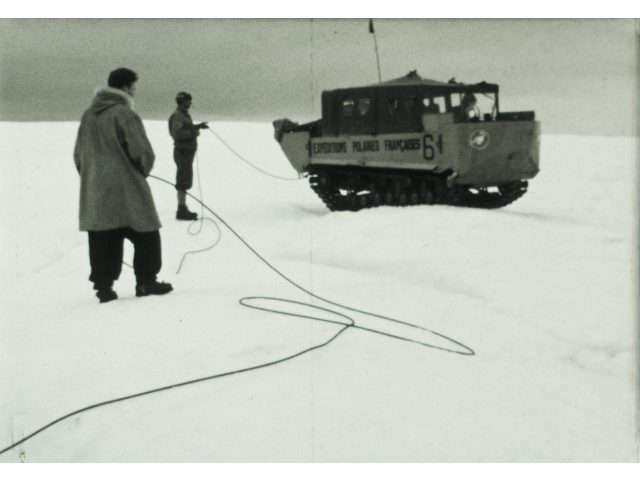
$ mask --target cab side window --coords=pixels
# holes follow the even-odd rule
[[[399,112],[400,108],[400,100],[397,98],[392,98],[394,99],[389,99],[388,104],[388,110],[390,114],[395,114]]]
[[[419,104],[417,98],[412,96],[404,98],[404,109],[406,113],[410,114],[414,112],[418,111]]]
[[[360,98],[358,101],[358,115],[363,116],[369,113],[371,105],[371,100],[368,98]]]
[[[460,94],[454,94],[452,95],[451,96],[451,105],[454,109],[455,108],[460,106],[460,101],[461,99]]]
[[[437,97],[427,97],[423,98],[423,106],[422,104],[423,113],[438,113],[446,111],[446,104],[445,99],[442,95]]]
[[[344,99],[342,103],[342,115],[346,117],[352,117],[354,114],[354,109],[355,103],[353,99]]]

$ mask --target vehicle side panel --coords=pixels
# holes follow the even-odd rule
[[[293,167],[300,173],[304,172],[310,164],[319,165],[352,166],[431,171],[435,173],[457,174],[455,184],[482,187],[498,185],[516,180],[532,179],[539,171],[539,123],[535,121],[493,121],[454,123],[450,113],[422,115],[423,132],[400,133],[373,135],[350,135],[311,137],[308,132],[289,132],[284,134],[281,142],[283,150]]]
[[[454,124],[445,128],[448,137],[453,139],[452,144],[456,146],[452,167],[457,174],[456,184],[477,186],[479,187],[496,185],[516,180],[532,179],[539,172],[539,123],[534,121],[491,121]]]
[[[439,168],[441,164],[436,157],[437,147],[434,143],[434,136],[426,133],[410,133],[406,134],[388,134],[375,136],[363,135],[311,138],[311,163],[325,165],[342,165],[393,168],[402,168],[426,170],[433,170]]]

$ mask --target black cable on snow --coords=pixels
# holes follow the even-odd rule
[[[310,296],[327,303],[344,309],[410,327],[427,332],[450,342],[462,348],[462,351],[442,347],[409,339],[380,332],[378,333],[405,340],[418,343],[428,347],[452,353],[464,355],[473,355],[476,353],[472,349],[464,344],[434,330],[428,329],[418,325],[347,306],[322,297],[305,288],[284,274],[274,266],[260,254],[238,233],[220,216],[198,198],[187,192],[187,195],[199,203],[217,219],[222,224],[248,249],[261,261],[275,273],[287,282],[299,290]],[[174,184],[162,178],[150,174],[150,177],[170,185]],[[373,332],[379,332],[371,329],[363,329]],[[311,307],[318,307],[311,304],[307,304]]]
[[[211,222],[217,230],[217,238],[212,244],[204,248],[185,252],[182,257],[177,270],[176,274],[180,273],[182,267],[185,260],[188,255],[208,251],[217,245],[221,239],[222,233],[218,225],[215,220],[204,216],[204,208],[202,203],[200,203],[200,217],[190,223],[187,231],[190,235],[195,236],[200,234],[205,220]],[[199,165],[199,158],[196,152],[196,175],[198,183],[199,197],[203,199],[201,180]],[[197,224],[199,225],[199,229],[195,231],[192,231],[192,227]]]
[[[417,329],[434,335],[459,346],[461,350],[450,349],[382,331],[357,325],[353,319],[345,314],[311,304],[279,298],[263,297],[246,297],[239,300],[241,305],[262,311],[281,314],[335,324],[342,326],[338,332],[323,342],[285,357],[264,363],[236,370],[215,374],[165,386],[93,404],[79,409],[64,415],[54,420],[12,444],[0,450],[1,455],[22,444],[40,433],[61,422],[73,416],[98,408],[132,399],[202,382],[252,371],[276,365],[296,358],[315,350],[325,347],[334,341],[349,328],[354,328],[387,337],[396,339],[455,354],[470,356],[475,355],[474,350],[464,344],[436,331],[404,321],[380,315],[363,310],[349,307],[322,297],[305,288],[288,277],[269,262],[260,254],[218,214],[198,198],[187,192],[188,196],[195,200],[229,230],[238,240],[269,268],[287,282],[305,294],[329,304],[344,309]],[[307,307],[333,314],[343,318],[345,322],[262,307],[251,303],[257,300],[277,301]],[[150,177],[175,188],[175,184],[160,177],[150,175]]]
[[[251,167],[260,172],[270,177],[281,180],[290,181],[297,181],[301,179],[301,177],[294,178],[286,177],[279,176],[266,171],[258,167],[254,164],[242,156],[237,152],[219,135],[209,126],[208,129],[225,147],[237,157]]]
[[[77,410],[60,417],[49,423],[11,445],[0,450],[0,455],[20,445],[42,432],[68,418],[97,408],[124,401],[164,391],[214,379],[224,377],[268,367],[288,361],[329,344],[345,331],[349,326],[345,326],[328,340],[324,342],[283,358],[257,365],[232,371],[212,375],[191,380],[157,388],[93,404]]]

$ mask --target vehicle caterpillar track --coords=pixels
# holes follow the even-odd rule
[[[526,193],[529,181],[539,173],[539,139],[540,125],[532,111],[504,112],[499,111],[498,85],[484,82],[469,84],[424,79],[414,71],[403,77],[373,85],[326,91],[322,95],[322,119],[301,125],[286,119],[274,120],[275,136],[289,161],[298,173],[309,177],[310,186],[331,211],[353,211],[384,205],[400,206],[441,204],[477,208],[500,208],[512,203]]]
[[[527,181],[516,181],[499,186],[491,191],[485,188],[476,189],[459,186],[447,187],[445,178],[428,175],[417,175],[413,172],[364,170],[355,168],[326,168],[320,167],[310,169],[308,175],[310,186],[327,207],[332,211],[357,211],[362,209],[383,206],[404,206],[441,204],[464,207],[493,209],[503,207],[513,202],[526,193],[528,185]]]

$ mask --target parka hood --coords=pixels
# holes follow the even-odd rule
[[[97,90],[89,110],[96,115],[98,115],[110,108],[116,105],[124,105],[133,108],[133,99],[125,91],[109,87],[105,87]]]

